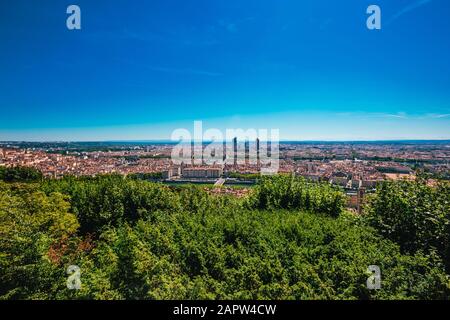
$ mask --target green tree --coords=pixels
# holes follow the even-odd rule
[[[38,181],[42,179],[43,175],[39,170],[29,167],[18,166],[12,167],[0,167],[0,180],[8,182],[29,182]]]
[[[57,192],[48,196],[38,191],[32,191],[24,192],[20,190],[11,190],[9,186],[1,185],[0,191],[0,297],[20,299],[26,298],[41,299],[50,297],[65,285],[64,278],[64,268],[58,268],[59,256],[54,256],[58,261],[53,261],[50,252],[52,246],[71,236],[76,232],[78,225],[76,217],[68,212],[70,206],[65,197]]]
[[[428,185],[427,180],[420,176],[414,181],[405,180],[393,182],[383,182],[377,189],[376,193],[370,199],[365,209],[366,214],[365,219],[368,224],[376,228],[381,235],[399,244],[403,252],[413,253],[419,250],[426,252],[437,251],[446,262],[447,267],[450,267],[450,182],[439,182],[437,186]]]

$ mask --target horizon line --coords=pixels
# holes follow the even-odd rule
[[[176,144],[184,141],[181,140],[177,141],[164,139],[149,139],[147,140],[142,140],[0,140],[0,144],[11,143],[167,143]],[[289,139],[283,140],[279,140],[279,143],[287,143],[310,142],[308,143],[317,142],[450,142],[450,138],[436,138],[432,139],[371,139],[353,140],[349,139],[339,140],[324,139],[314,140],[309,139],[307,140],[295,140]],[[191,140],[191,142],[213,142],[215,141],[209,140]],[[231,141],[233,140],[225,140],[222,142]],[[260,140],[263,141],[271,141],[269,140]],[[244,141],[243,139],[238,141]]]

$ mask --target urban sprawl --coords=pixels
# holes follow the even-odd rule
[[[170,143],[47,143],[0,142],[0,167],[26,166],[38,169],[46,176],[57,178],[65,175],[86,176],[115,173],[126,175],[133,174],[140,174],[151,179],[171,183],[210,183],[219,186],[226,185],[217,192],[243,194],[242,190],[225,187],[233,184],[252,185],[260,173],[262,165],[259,161],[249,161],[248,157],[241,161],[236,161],[237,142],[233,141],[235,144],[231,151],[224,151],[225,164],[208,165],[191,161],[176,166],[171,159],[174,144]],[[279,173],[288,173],[302,176],[311,181],[325,181],[343,188],[349,196],[349,206],[357,209],[362,193],[374,189],[377,183],[384,180],[407,179],[414,179],[417,169],[429,173],[432,178],[450,179],[450,141],[418,142],[285,142],[279,144]],[[248,143],[244,143],[243,150],[248,153]]]

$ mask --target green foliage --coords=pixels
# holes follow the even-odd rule
[[[172,193],[168,188],[161,185],[136,180],[126,179],[118,175],[109,175],[94,179],[78,178],[70,177],[60,180],[48,180],[43,184],[42,189],[47,193],[58,191],[70,196],[71,200],[71,211],[77,215],[83,233],[100,231],[104,226],[117,226],[126,221],[133,221],[141,217],[144,217],[159,209],[168,210],[176,210],[179,204],[176,199],[176,194]]]
[[[38,181],[42,179],[43,175],[39,170],[29,167],[15,166],[17,167],[4,167],[0,166],[0,180],[8,182],[29,182]]]
[[[0,183],[0,298],[26,299],[38,299],[49,298],[55,290],[64,288],[64,268],[58,268],[56,263],[52,263],[50,252],[51,246],[73,235],[79,226],[75,216],[67,211],[70,206],[63,195],[56,193],[47,196],[43,193],[29,188],[25,190],[11,188]]]
[[[365,219],[369,225],[374,227],[385,237],[399,244],[403,252],[413,253],[419,250],[426,252],[436,250],[446,262],[447,267],[450,267],[450,182],[441,182],[435,187],[429,186],[426,179],[420,177],[414,181],[405,180],[394,182],[385,182],[380,185],[375,194],[368,202]]]
[[[312,183],[308,182],[303,178],[298,178],[288,175],[279,175],[271,177],[264,177],[255,189],[252,199],[250,199],[250,205],[255,208],[262,209],[294,209],[325,213],[325,214],[336,217],[342,212],[345,204],[345,195],[337,189],[325,183]]]
[[[343,194],[327,185],[316,185],[288,176],[265,177],[247,199],[242,200],[227,196],[212,195],[195,185],[175,190],[160,184],[113,175],[93,178],[66,177],[60,180],[48,180],[35,184],[0,184],[0,298],[7,299],[449,299],[450,283],[440,257],[433,252],[402,253],[398,244],[381,236],[362,219],[343,211]],[[382,272],[381,290],[367,290],[368,265],[379,265]],[[81,270],[81,290],[66,289],[68,265],[78,265]],[[435,204],[446,205],[442,196]]]
[[[259,180],[261,177],[261,175],[257,173],[249,174],[244,174],[236,172],[233,172],[229,174],[230,179],[231,178],[234,178],[240,180]]]
[[[104,231],[86,262],[81,263],[84,288],[77,293],[77,298],[164,299],[415,299],[443,299],[449,296],[448,278],[443,271],[438,258],[418,254],[413,256],[401,255],[398,246],[375,235],[370,228],[355,225],[353,221],[342,218],[336,219],[314,214],[285,211],[274,212],[242,210],[237,214],[234,210],[223,208],[220,212],[208,211],[195,215],[179,212],[169,215],[161,212],[155,215],[153,220],[139,220],[134,226],[126,225]],[[378,264],[382,271],[382,290],[372,292],[366,288],[367,267],[372,264]]]
[[[141,173],[129,174],[127,177],[131,179],[138,180],[159,180],[163,179],[163,175],[162,172],[154,172],[150,173]]]

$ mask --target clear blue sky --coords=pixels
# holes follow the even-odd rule
[[[172,131],[179,127],[193,128],[193,120],[203,120],[205,128],[279,128],[283,140],[450,139],[450,2],[446,0],[373,0],[310,1],[290,0],[155,0],[149,1],[63,0],[15,1],[0,1],[0,140],[72,140],[169,139]],[[366,27],[366,7],[376,3],[382,8],[382,31],[369,31]],[[70,31],[66,28],[66,7],[71,4],[80,5],[82,13],[82,30]]]

